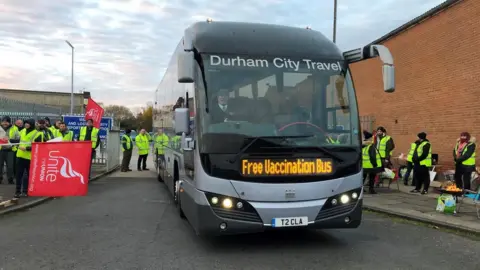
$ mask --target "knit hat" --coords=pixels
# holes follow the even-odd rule
[[[427,136],[428,135],[424,132],[421,132],[417,134],[417,137],[422,140],[425,140]]]
[[[3,116],[1,120],[1,122],[6,122],[11,123],[11,118],[8,116]]]
[[[365,130],[363,132],[364,137],[364,141],[370,140],[373,136],[373,134]]]

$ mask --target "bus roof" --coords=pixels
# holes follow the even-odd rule
[[[335,44],[321,33],[310,29],[268,24],[235,22],[198,22],[189,27],[186,32],[192,35],[191,38],[193,45],[199,53],[231,54],[244,55],[269,56],[283,56],[303,58],[314,58],[343,59],[342,53]]]

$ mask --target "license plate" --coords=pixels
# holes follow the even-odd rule
[[[308,224],[308,217],[288,217],[284,218],[273,218],[272,221],[272,227],[290,227],[307,226]]]

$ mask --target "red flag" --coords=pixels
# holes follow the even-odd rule
[[[101,122],[101,120],[104,114],[104,109],[96,103],[93,99],[89,98],[88,101],[87,108],[86,106],[85,120],[92,119],[93,121],[93,126],[97,128],[100,128]]]
[[[87,195],[90,166],[90,160],[92,152],[90,141],[79,141],[75,142],[60,142],[32,143],[32,155],[30,167],[28,193],[29,196],[46,196],[53,197],[76,196],[83,196]]]

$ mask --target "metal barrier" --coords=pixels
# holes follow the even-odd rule
[[[9,99],[5,97],[0,96],[0,116],[10,116],[13,121],[20,119],[33,118],[37,120],[41,118],[48,117],[52,119],[60,119],[62,113],[61,109],[39,104],[31,103],[15,100]]]
[[[112,130],[108,132],[107,140],[106,155],[107,156],[106,161],[106,165],[107,171],[109,171],[114,168],[120,165],[120,155],[121,151],[120,149],[121,145],[120,132],[119,130]]]

